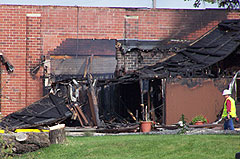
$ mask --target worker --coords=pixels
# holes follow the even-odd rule
[[[233,119],[237,117],[236,114],[236,108],[234,99],[229,95],[231,95],[231,91],[227,89],[225,89],[222,94],[225,98],[224,106],[223,108],[222,119],[224,119],[224,130],[230,129],[228,130],[234,130]]]

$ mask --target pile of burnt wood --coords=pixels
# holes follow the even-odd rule
[[[118,131],[122,128],[127,127],[127,131],[131,126],[137,127],[135,126],[139,124],[131,124],[127,121],[118,116],[112,116],[107,119],[102,114],[100,117],[99,112],[98,101],[96,93],[96,85],[97,81],[90,78],[86,78],[82,80],[76,80],[74,79],[57,82],[51,85],[51,89],[49,93],[38,101],[35,102],[30,105],[29,106],[18,111],[10,114],[2,119],[0,123],[0,129],[7,129],[11,131],[15,131],[16,129],[33,128],[47,128],[54,125],[58,124],[63,123],[71,127],[75,126],[84,128],[85,127],[93,127],[98,128],[102,130],[109,129],[114,131]],[[115,119],[118,118],[118,120]]]

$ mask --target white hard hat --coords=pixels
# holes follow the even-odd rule
[[[231,95],[231,91],[227,89],[225,89],[222,94],[223,96],[226,95]]]

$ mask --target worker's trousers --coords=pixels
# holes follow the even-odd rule
[[[233,122],[232,118],[228,119],[225,119],[224,126],[224,130],[234,130]]]

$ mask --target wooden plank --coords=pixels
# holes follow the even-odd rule
[[[81,126],[83,127],[84,125],[77,110],[75,106],[73,107],[76,113]]]
[[[96,118],[94,110],[93,102],[91,94],[89,90],[87,92],[89,103],[90,108],[91,112],[94,125],[97,125]]]
[[[73,107],[72,109],[69,105],[68,105],[65,106],[73,113],[74,113]]]
[[[94,113],[95,120],[96,126],[100,126],[101,122],[100,124],[99,113],[98,104],[97,97],[95,91],[96,93],[94,85],[96,84],[96,79],[93,83],[92,80],[91,76],[88,76],[89,86],[88,93],[89,91],[89,97],[92,97],[88,99],[91,99],[92,108],[93,112],[91,113]],[[89,75],[91,75],[90,73]]]
[[[96,120],[97,126],[100,126],[99,111],[98,106],[97,97],[95,93],[95,90],[93,86],[91,86],[90,90],[92,97],[93,104],[95,116]]]
[[[92,54],[90,59],[89,70],[89,71],[87,72],[92,73],[92,69],[93,63],[92,64],[94,55]]]
[[[86,61],[84,70],[84,74],[83,77],[85,78],[87,74],[88,67],[88,63],[89,59],[87,56]]]
[[[74,110],[73,118],[71,119],[76,120],[77,116],[77,114]]]
[[[85,116],[80,107],[76,106],[77,109],[80,115],[83,119],[86,124],[90,124],[89,123]]]

